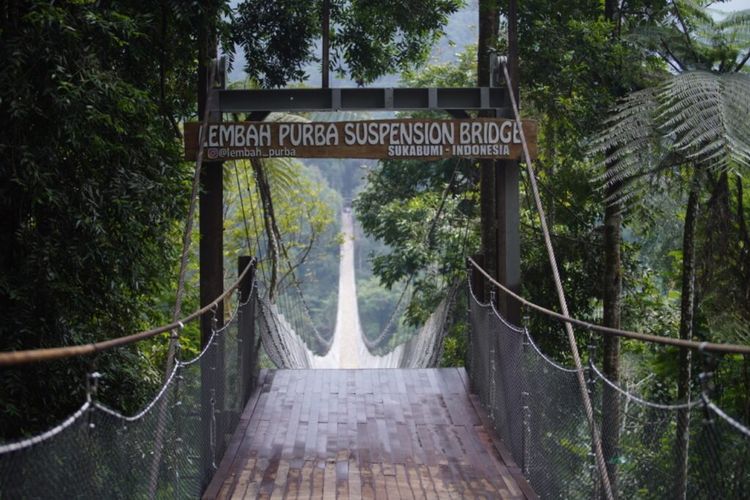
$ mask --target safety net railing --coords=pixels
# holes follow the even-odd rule
[[[227,318],[217,318],[216,306],[203,313],[211,318],[211,334],[200,353],[193,358],[181,357],[179,349],[171,371],[155,397],[136,414],[126,415],[100,402],[96,395],[100,378],[106,380],[107,372],[89,374],[86,391],[87,397],[78,410],[54,428],[33,437],[0,444],[0,499],[33,498],[198,498],[213,475],[257,380],[257,343],[255,335],[256,286],[248,271],[235,297],[225,296],[225,303],[232,303]],[[179,331],[185,324],[181,320],[173,331],[173,338],[179,338]],[[191,318],[196,321],[204,315],[194,313]]]
[[[307,330],[309,336],[310,326],[288,319],[277,304],[263,297],[259,297],[257,303],[257,330],[262,342],[262,348],[271,364],[276,368],[301,369],[331,367],[321,362],[326,356],[317,356],[303,339]],[[459,286],[453,285],[446,289],[445,296],[425,322],[408,340],[382,355],[373,355],[362,342],[363,349],[359,352],[360,360],[366,360],[368,368],[426,368],[438,366],[442,352],[443,340],[446,334],[450,312],[454,303]],[[341,335],[362,335],[358,332],[342,332]]]
[[[491,299],[483,303],[468,281],[471,327],[469,365],[470,379],[488,413],[495,430],[540,498],[602,498],[604,494],[592,444],[592,434],[582,402],[576,369],[564,366],[544,354],[535,341],[534,333],[505,321]],[[679,488],[679,456],[676,445],[677,425],[687,417],[689,424],[689,442],[685,491],[687,498],[746,498],[750,489],[750,428],[726,413],[713,401],[709,384],[703,386],[694,400],[681,403],[648,401],[632,390],[609,381],[597,366],[592,348],[584,372],[595,415],[597,435],[616,433],[619,440],[616,452],[608,455],[609,480],[614,498],[671,499]],[[615,431],[604,424],[603,393],[610,390],[620,408]]]

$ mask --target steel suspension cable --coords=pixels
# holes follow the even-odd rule
[[[254,230],[256,237],[256,244],[258,251],[257,257],[259,265],[258,266],[263,276],[264,282],[267,282],[268,279],[265,271],[265,267],[261,265],[262,249],[260,238],[261,232],[259,228],[255,206],[252,200],[252,190],[250,184],[250,177],[248,173],[247,162],[244,162],[243,165],[247,191],[250,199],[250,207]]]
[[[249,252],[251,248],[250,236],[249,231],[249,227],[246,215],[239,176],[236,161],[233,161],[233,166],[237,185],[238,189],[238,195],[240,203],[244,227],[247,246]]]
[[[326,352],[329,349],[333,340],[332,336],[328,339],[322,336],[315,325],[313,320],[311,311],[299,286],[299,282],[294,273],[294,269],[283,241],[279,242],[281,256],[283,256],[291,275],[292,285],[295,289],[302,303],[303,313],[307,322],[311,325],[315,338],[323,347]],[[258,223],[254,205],[251,200],[250,204],[252,219],[256,234],[258,234]],[[289,318],[294,324],[296,330],[300,330],[301,319],[293,315]],[[248,193],[252,194],[249,177],[245,163],[245,177]],[[282,298],[282,302],[286,302],[286,308],[291,311],[296,310],[290,304],[290,297]],[[241,190],[240,186],[239,177],[236,166],[234,161],[235,173],[237,179],[238,189]],[[256,240],[259,248],[258,250],[260,255],[260,241]],[[265,270],[261,265],[261,271],[265,277]],[[256,181],[256,193],[260,197],[258,191],[258,186]],[[247,221],[245,218],[246,230],[246,234],[248,233],[247,226]],[[288,288],[282,291],[288,292]],[[248,236],[248,245],[250,244]]]
[[[375,340],[370,340],[362,331],[362,338],[366,346],[371,353],[379,347],[394,324],[396,318],[399,314],[399,310],[408,289],[416,274],[416,270],[410,274],[394,309],[386,325]],[[442,213],[448,194],[455,181],[460,161],[455,165],[451,175],[451,179],[443,192],[439,206],[434,218],[432,219],[425,242],[431,249],[432,245],[432,237],[438,220]]]
[[[177,321],[181,313],[181,307],[184,294],[186,272],[192,240],[192,233],[194,217],[200,188],[200,181],[204,152],[210,114],[210,106],[205,106],[199,137],[199,146],[195,166],[187,218],[184,229],[176,298],[171,321]],[[162,446],[166,424],[166,398],[159,405],[157,412],[157,426],[155,436],[155,447],[149,474],[148,486],[149,496],[154,497],[156,493],[159,469],[161,464]],[[175,365],[174,361],[177,354],[179,343],[179,338],[182,328],[172,331],[169,340],[164,374],[165,386],[175,373]],[[216,63],[211,60],[206,92],[206,102],[210,102],[214,90],[213,85],[216,72]]]
[[[298,280],[295,273],[295,268],[292,264],[288,251],[284,242],[280,239],[279,244],[281,255],[289,269],[288,273],[282,277],[282,281],[286,275],[291,277],[291,286],[295,288],[303,307],[302,313],[311,326],[314,335],[317,340],[323,347],[324,352],[327,352],[333,344],[333,334],[327,339],[321,335],[312,318],[312,314],[302,291]],[[303,253],[303,260],[306,257]]]
[[[535,174],[532,166],[528,146],[523,129],[517,104],[507,66],[507,58],[501,57],[500,59],[515,119],[520,135],[527,172],[543,233],[548,256],[550,263],[562,313],[566,318],[570,317],[564,290],[560,277],[557,262],[540,196]],[[614,500],[613,494],[608,472],[604,458],[601,441],[595,420],[593,408],[582,368],[582,363],[575,336],[571,323],[565,322],[565,328],[576,368],[579,370],[576,374],[583,404],[591,431],[594,452],[604,493],[609,500]]]

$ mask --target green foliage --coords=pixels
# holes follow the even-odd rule
[[[361,326],[364,334],[371,340],[375,340],[386,327],[392,314],[396,310],[401,292],[398,288],[390,289],[383,287],[374,275],[366,279],[357,279],[357,290],[358,304]],[[396,325],[396,336],[399,330],[403,330],[403,324]]]
[[[443,345],[443,353],[440,361],[440,365],[445,367],[456,366],[465,366],[467,362],[468,343],[467,342],[470,332],[468,323],[456,320],[449,328],[445,337]],[[457,302],[454,306],[454,311],[466,311],[466,294],[459,294]]]
[[[673,336],[677,330],[685,338],[724,342],[746,342],[750,319],[747,297],[748,260],[745,251],[747,236],[742,174],[750,167],[746,102],[750,99],[750,80],[742,68],[747,61],[743,53],[747,45],[747,11],[716,21],[696,1],[671,2],[662,18],[649,25],[638,27],[633,38],[644,52],[659,54],[676,74],[663,75],[662,81],[625,96],[594,142],[593,151],[603,157],[607,172],[599,179],[605,187],[617,189],[610,201],[620,201],[633,212],[632,237],[642,244],[642,252],[661,252],[655,258],[645,254],[642,260],[649,268],[627,294],[625,316],[634,326],[657,334]],[[692,382],[679,369],[676,349],[647,349],[628,346],[638,357],[624,364],[635,378],[655,373],[661,382],[647,392],[655,400],[675,398],[673,379],[686,393],[690,384],[699,387],[695,369]],[[750,416],[747,400],[748,378],[743,373],[741,360],[729,357],[723,362],[725,378],[716,384],[715,398],[734,415]],[[697,213],[697,229],[682,229],[690,213]],[[707,357],[692,361],[708,371],[715,371]],[[698,195],[687,198],[686,192],[697,185]],[[737,191],[730,190],[730,179],[736,181]],[[683,278],[683,269],[693,274]],[[688,249],[696,247],[695,257]]]
[[[318,31],[320,15],[318,10],[309,6],[303,6],[296,0],[283,0],[271,2],[246,1],[239,4],[233,26],[235,43],[239,43],[244,50],[246,58],[246,70],[249,75],[256,76],[263,85],[268,87],[281,86],[290,81],[301,80],[304,76],[303,66],[313,58],[312,52],[314,38]]]
[[[415,292],[408,309],[409,322],[420,325],[426,319],[440,300],[440,292],[453,280],[462,276],[465,265],[464,258],[468,249],[475,248],[477,243],[476,220],[463,210],[471,210],[471,204],[476,198],[473,176],[475,171],[470,162],[451,160],[441,162],[385,161],[370,173],[368,184],[355,201],[358,217],[365,232],[381,241],[389,247],[388,253],[373,256],[373,270],[383,285],[389,288],[412,277]]]
[[[5,350],[80,344],[128,334],[148,325],[149,317],[140,312],[149,307],[152,298],[167,289],[179,246],[180,222],[185,213],[191,168],[180,162],[180,150],[173,124],[187,109],[189,81],[183,78],[193,72],[196,64],[190,53],[178,54],[190,39],[174,30],[190,28],[192,17],[175,7],[154,8],[143,2],[111,2],[106,9],[94,2],[65,3],[29,2],[3,7],[0,37],[0,120],[3,124],[3,137],[0,141],[0,239],[4,244],[0,260],[0,302],[4,319],[0,328],[0,349]],[[3,371],[3,390],[0,399],[3,436],[14,436],[41,428],[67,414],[83,400],[84,373],[95,368],[105,373],[99,396],[125,411],[137,407],[160,376],[137,350],[128,348],[102,355]]]
[[[463,87],[469,86],[476,81],[476,46],[472,45],[468,45],[463,52],[458,53],[456,62],[437,64],[432,64],[422,67],[417,70],[409,68],[402,73],[401,78],[405,86],[412,87]]]
[[[642,24],[636,27],[628,38],[640,46],[653,53],[657,54],[677,72],[694,71],[711,71],[719,73],[739,71],[746,61],[747,48],[750,44],[750,11],[746,10],[734,12],[730,14],[720,13],[709,8],[712,2],[701,0],[676,0],[665,5],[661,16],[654,17],[652,22]]]
[[[573,143],[583,146],[581,140],[595,130],[603,111],[613,104],[616,97],[626,91],[644,86],[655,64],[655,58],[643,55],[612,35],[615,28],[603,18],[601,2],[593,0],[582,0],[567,2],[550,2],[546,0],[532,0],[519,3],[519,32],[521,59],[521,80],[527,104],[531,103],[541,115],[554,121],[556,135],[569,135]],[[621,25],[620,29],[625,30],[640,19],[639,13],[657,10],[665,3],[659,0],[630,2],[618,21]],[[581,158],[580,149],[576,156]]]
[[[332,334],[336,315],[337,287],[330,285],[338,279],[338,228],[335,218],[341,198],[328,187],[318,171],[296,160],[282,159],[270,159],[263,161],[271,186],[276,217],[288,260],[284,257],[279,269],[281,287],[297,300],[299,295],[294,289],[296,281],[304,295],[316,327],[324,335]],[[265,280],[270,273],[271,266],[266,247],[267,238],[262,221],[263,215],[262,205],[249,161],[226,163],[225,184],[225,269],[235,270],[238,255],[259,255],[259,277]]]
[[[740,59],[748,36],[747,11],[740,12],[716,22],[695,2],[674,2],[664,20],[652,29],[639,28],[636,39],[645,50],[660,50],[665,60],[681,72],[666,78],[659,84],[633,93],[624,98],[606,123],[607,127],[594,141],[593,151],[603,157],[607,170],[601,179],[604,186],[618,186],[617,196],[621,201],[636,197],[645,201],[636,210],[642,216],[635,226],[645,230],[645,241],[652,245],[657,227],[663,227],[663,220],[649,223],[649,211],[671,210],[667,220],[679,220],[684,215],[668,197],[673,196],[682,203],[692,169],[702,185],[712,185],[712,195],[699,201],[708,206],[698,228],[699,262],[698,301],[698,336],[740,341],[749,323],[747,300],[739,299],[746,291],[747,259],[743,250],[747,236],[741,173],[750,168],[750,130],[747,123],[747,103],[750,98],[750,76],[740,71],[746,61]],[[660,269],[666,289],[679,279],[679,273],[662,259]],[[672,254],[681,263],[683,256],[673,227],[671,248],[658,244],[663,255]],[[728,186],[730,177],[736,179],[738,190],[733,194]]]
[[[385,74],[424,62],[432,45],[440,35],[449,15],[457,10],[462,3],[460,0],[423,0],[367,2],[342,0],[332,0],[330,10],[330,33],[331,68],[361,83],[368,83]],[[245,1],[239,4],[232,25],[233,40],[244,48],[247,60],[246,72],[266,87],[278,87],[292,81],[305,79],[304,65],[317,60],[313,52],[316,40],[321,37],[321,1],[303,2],[285,0],[272,2]]]
[[[405,161],[384,161],[369,172],[366,185],[355,201],[358,219],[365,233],[383,245],[371,254],[373,271],[383,285],[400,293],[400,288],[409,281],[414,290],[406,310],[406,322],[412,325],[420,325],[427,319],[441,299],[444,288],[454,280],[463,278],[466,255],[474,252],[478,245],[478,194],[477,190],[478,170],[467,160],[449,159],[435,162]],[[405,85],[412,87],[439,86],[471,86],[476,79],[476,66],[473,56],[474,48],[470,46],[459,55],[459,63],[430,65],[417,72],[407,71],[402,76]]]

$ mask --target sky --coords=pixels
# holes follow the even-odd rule
[[[732,0],[730,1],[721,3],[717,3],[712,7],[716,9],[727,12],[750,9],[750,0]]]

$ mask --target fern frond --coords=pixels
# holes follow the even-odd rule
[[[675,163],[688,163],[719,171],[734,169],[738,171],[750,168],[750,75],[739,73],[720,74],[695,70],[674,76],[658,87],[637,92],[623,99],[605,122],[605,129],[592,140],[589,152],[599,158],[604,171],[594,180],[604,188],[618,187],[618,191],[609,197],[608,202],[628,203],[648,186],[650,180]]]
[[[750,46],[750,9],[730,13],[719,22],[718,21],[717,26],[722,32],[730,37],[733,43],[740,47],[746,47]]]
[[[750,77],[742,74],[719,74],[704,72],[688,72],[673,77],[663,85],[659,93],[660,110],[656,117],[660,122],[658,126],[662,133],[675,135],[674,148],[693,161],[706,164],[705,166],[726,168],[730,164],[747,165],[747,158],[750,152],[748,117],[750,96]]]
[[[705,7],[706,2],[698,0],[676,0],[674,3],[674,7],[678,9],[683,20],[694,27],[698,24],[702,25],[713,24],[713,19]]]
[[[630,198],[629,193],[638,183],[629,182],[628,179],[638,179],[644,172],[653,168],[653,158],[658,155],[657,151],[660,147],[659,133],[654,126],[655,122],[653,116],[658,106],[657,95],[655,89],[645,89],[629,95],[620,102],[613,113],[605,122],[605,129],[593,139],[589,153],[604,160],[601,164],[603,172],[593,180],[604,187],[619,186],[617,201],[625,201]]]

